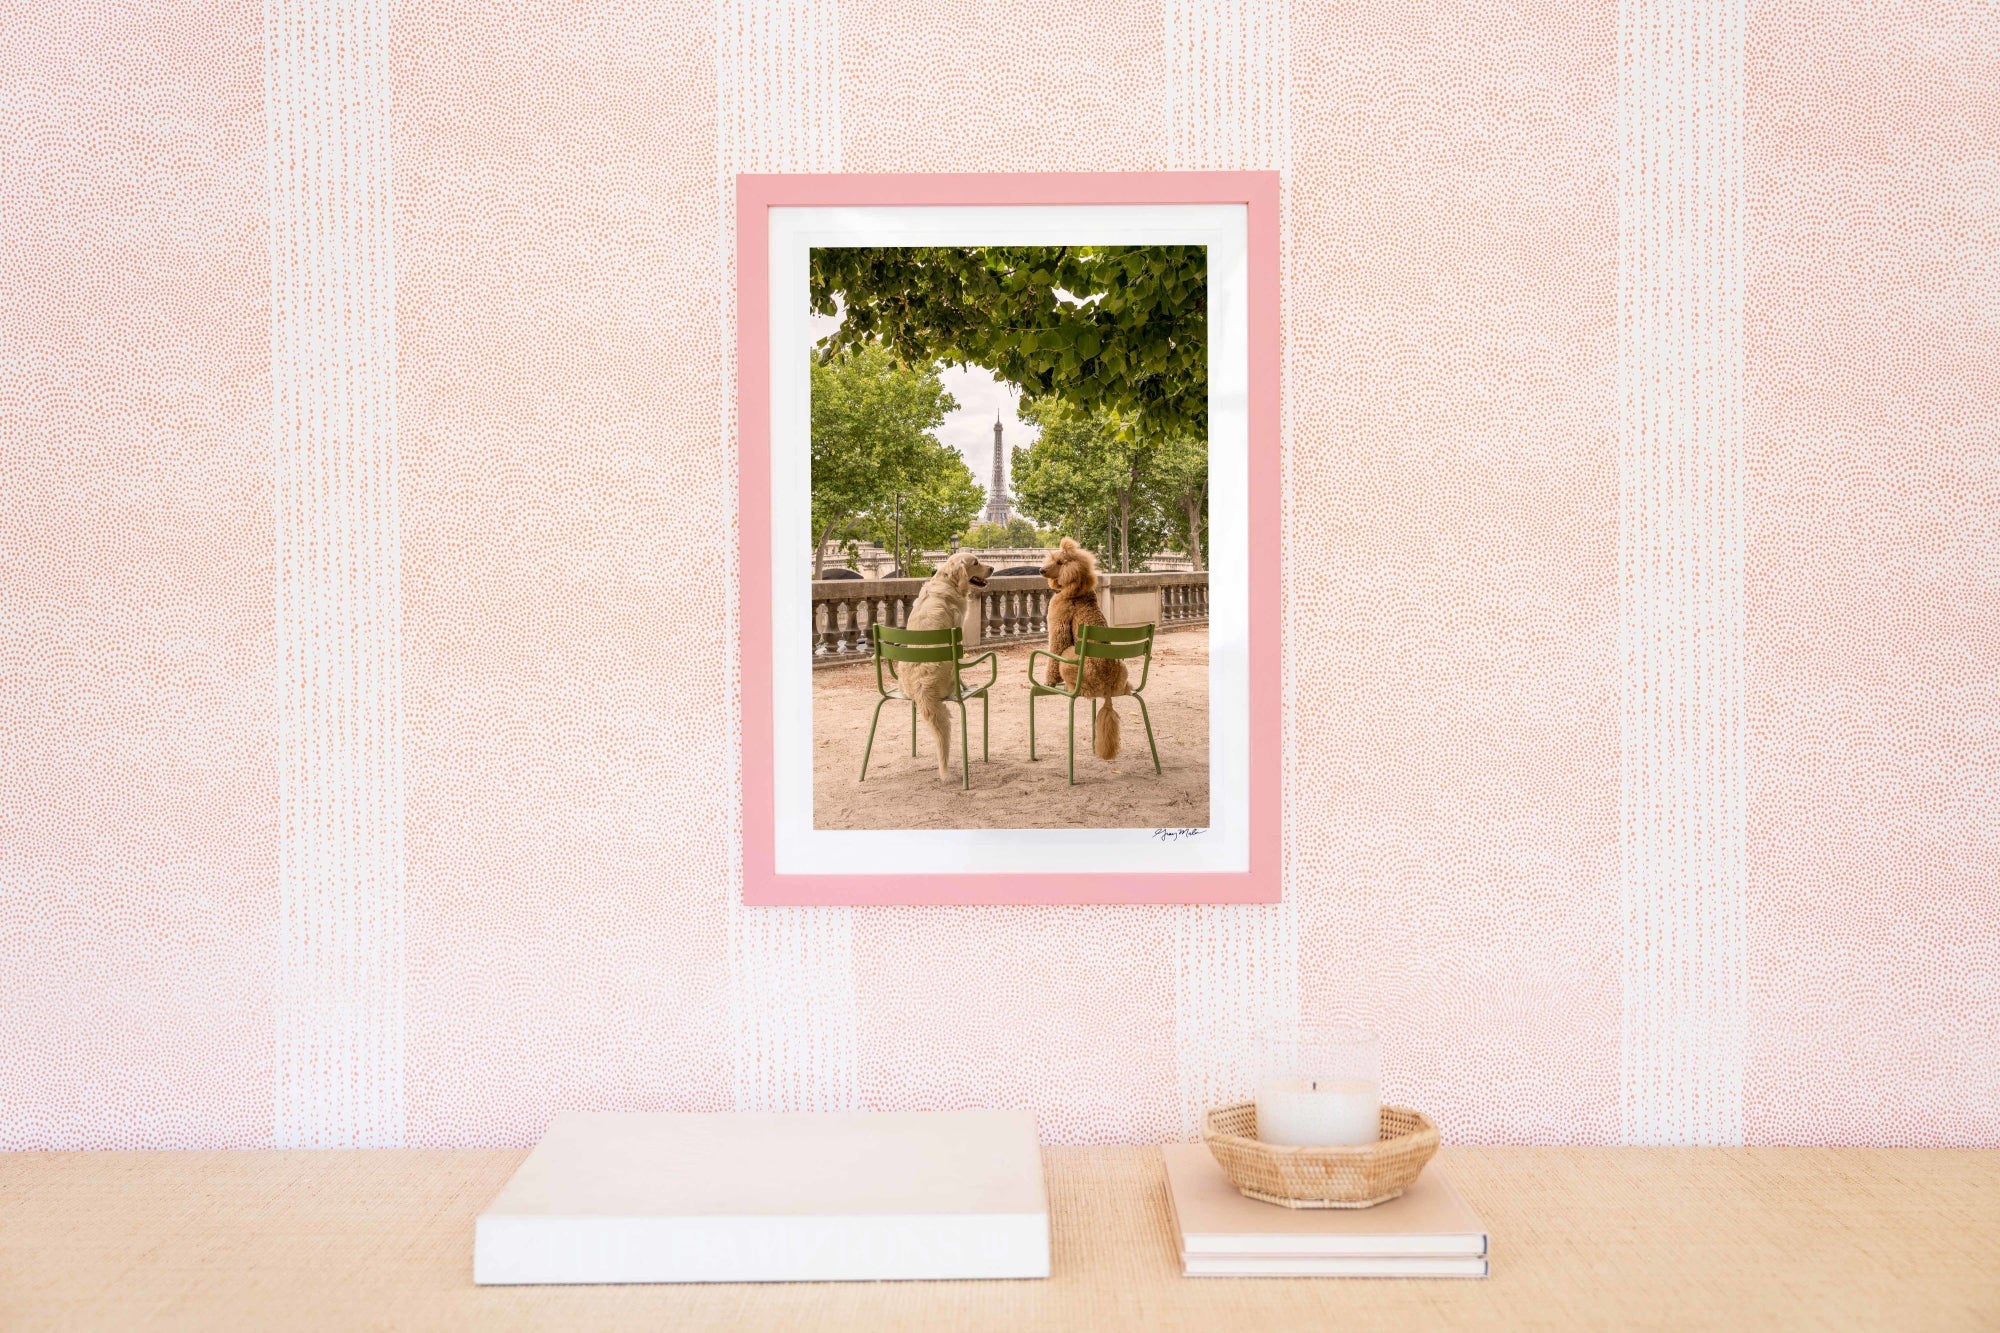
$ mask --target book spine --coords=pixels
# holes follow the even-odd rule
[[[1389,1277],[1412,1278],[1485,1278],[1490,1271],[1485,1258],[1446,1258],[1438,1257],[1289,1259],[1261,1257],[1212,1258],[1184,1257],[1183,1272],[1187,1277]]]
[[[550,1218],[480,1217],[475,1226],[474,1282],[482,1285],[600,1283],[650,1283],[1025,1278],[1048,1277],[1051,1268],[1048,1217],[1024,1214],[959,1218],[927,1216],[633,1218]]]

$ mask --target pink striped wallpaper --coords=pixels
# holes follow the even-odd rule
[[[279,851],[271,343],[262,34],[258,4],[196,1],[152,7],[10,4],[0,11],[0,680],[0,1147],[269,1143],[273,1138]]]
[[[1292,692],[1290,834],[1302,1004],[1309,1014],[1379,1014],[1408,1092],[1465,1138],[1608,1141],[1619,1136],[1618,811],[1616,345],[1617,22],[1611,9],[1534,16],[1499,6],[1298,6],[1292,26],[1291,514],[1288,536]]]
[[[152,11],[79,3],[0,6],[0,951],[0,1147],[526,1143],[558,1108],[1030,1106],[1059,1141],[1175,1139],[1227,1079],[1228,1027],[1293,1014],[1380,1020],[1391,1086],[1465,1141],[2000,1143],[2000,205],[2000,20],[1986,4],[1311,5],[1272,0],[895,5],[866,0],[713,0],[703,5],[188,0]],[[1132,169],[1276,169],[1285,192],[1286,902],[1275,908],[747,909],[737,904],[731,182],[736,171]]]
[[[1749,281],[1745,353],[1753,384],[1748,451],[1750,1021],[1744,1115],[1753,1138],[1786,1142],[2000,1142],[2000,456],[2000,27],[1994,9],[1944,4],[1840,7],[1760,4],[1751,34]]]

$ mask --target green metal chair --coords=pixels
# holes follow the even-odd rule
[[[861,782],[865,779],[882,707],[892,700],[910,700],[912,722],[911,753],[917,755],[917,705],[903,690],[896,664],[951,663],[952,689],[942,702],[956,703],[960,706],[961,754],[964,788],[969,789],[969,745],[966,706],[975,697],[982,703],[982,762],[990,759],[990,702],[988,692],[997,679],[997,659],[993,651],[962,661],[962,630],[957,627],[933,630],[900,629],[876,624],[871,631],[879,697],[874,713],[861,770]],[[962,672],[983,662],[989,666],[989,681],[968,689]]]
[[[1080,694],[1085,674],[1083,663],[1090,659],[1143,659],[1139,680],[1127,692],[1140,706],[1156,775],[1162,771],[1143,690],[1149,674],[1155,625],[1151,623],[1139,626],[1079,626],[1075,658],[1062,657],[1039,649],[1032,651],[1029,663],[1030,709],[1030,759],[1036,761],[1034,705],[1038,698],[1048,694],[1069,700],[1068,778],[1074,786],[1075,704],[1079,698],[1091,698]],[[1041,657],[1076,668],[1076,685],[1068,687],[1046,685],[1036,676],[1035,659]],[[1089,710],[1093,743],[1096,729],[1096,709]]]

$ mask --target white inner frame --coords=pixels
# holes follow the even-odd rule
[[[854,874],[880,875],[1247,872],[1248,866],[1248,316],[1247,206],[1239,204],[1153,205],[779,208],[770,209],[772,585],[775,863],[781,875]],[[1209,520],[1209,826],[1194,836],[1163,838],[1153,829],[818,830],[812,827],[812,665],[804,645],[811,643],[810,498],[809,252],[814,246],[1203,245],[1208,249],[1210,515]],[[1068,792],[1059,763],[1050,769],[1058,789]]]

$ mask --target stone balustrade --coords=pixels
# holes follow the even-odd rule
[[[824,580],[812,583],[812,652],[815,667],[869,659],[870,628],[876,624],[904,627],[925,580],[914,579]],[[1157,624],[1162,631],[1207,623],[1207,573],[1135,573],[1101,575],[1100,601],[1111,624]],[[994,579],[969,599],[964,629],[967,650],[983,645],[1046,640],[1048,603],[1054,592],[1038,575]]]

